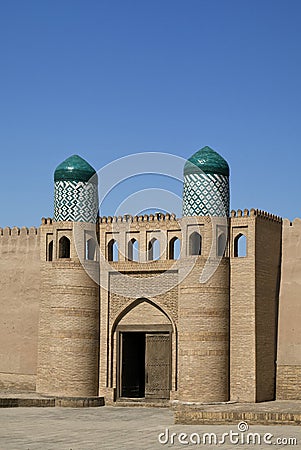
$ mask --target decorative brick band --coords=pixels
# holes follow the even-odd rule
[[[223,411],[217,412],[201,411],[185,408],[174,411],[174,419],[176,424],[199,425],[211,425],[232,424],[236,424],[241,421],[245,421],[251,425],[259,424],[262,425],[274,425],[278,424],[285,425],[301,425],[301,413],[269,412],[247,412],[239,411],[231,412]]]
[[[180,335],[182,336],[182,340],[197,341],[201,342],[214,341],[226,341],[230,338],[229,337],[228,333],[216,332],[199,332],[195,333],[189,332],[184,332]]]
[[[200,357],[207,356],[228,356],[228,351],[224,349],[225,350],[209,350],[211,349],[205,350],[195,349],[191,349],[183,350],[183,349],[179,351],[179,355],[184,356],[202,356]]]
[[[228,317],[229,313],[229,310],[225,308],[215,309],[205,309],[200,308],[198,312],[198,317],[222,317],[220,318]],[[192,312],[191,309],[186,308],[185,310],[184,307],[181,311],[180,316],[183,317],[190,317],[195,315],[195,311]]]
[[[52,308],[52,311],[57,315],[66,315],[66,314],[70,317],[90,317],[94,318],[95,316],[95,310],[93,309],[82,309],[70,307],[55,307],[57,308]]]

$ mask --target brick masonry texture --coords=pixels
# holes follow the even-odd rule
[[[258,402],[275,399],[300,399],[301,385],[301,340],[300,319],[301,275],[300,254],[301,220],[297,219],[291,224],[265,212],[255,210],[231,213],[228,229],[229,240],[225,253],[212,277],[201,283],[200,277],[205,267],[213,268],[217,260],[217,236],[221,226],[207,217],[182,218],[177,220],[174,216],[162,215],[115,218],[100,218],[94,230],[91,224],[81,223],[76,232],[81,236],[80,244],[74,242],[75,226],[74,222],[54,222],[50,219],[44,219],[40,229],[0,229],[1,301],[1,329],[0,387],[7,390],[36,390],[43,394],[65,397],[104,396],[107,402],[113,401],[118,393],[118,327],[131,327],[136,330],[169,330],[171,334],[171,399],[181,402],[223,402],[229,400],[241,402]],[[86,235],[94,232],[101,251],[94,261],[85,262],[93,279],[87,273],[82,265]],[[189,238],[194,230],[202,235],[202,255],[190,256]],[[153,237],[160,241],[160,260],[148,261],[148,244]],[[235,257],[235,240],[241,233],[247,237],[247,256]],[[59,259],[59,239],[66,235],[71,241],[70,258]],[[139,262],[128,260],[128,241],[133,238],[139,242]],[[119,262],[108,262],[108,245],[112,238],[118,242]],[[172,260],[170,244],[175,237],[181,240],[181,255],[179,260]],[[48,244],[53,240],[53,260],[47,262]]]
[[[296,219],[293,221],[283,220],[282,246],[281,281],[280,287],[278,339],[277,372],[277,398],[282,399],[301,399],[301,380],[300,376],[301,370],[301,304],[300,300],[301,296],[301,219]]]
[[[300,388],[301,384],[301,367],[296,365],[278,365],[277,376],[277,399],[282,400],[301,400],[301,392]]]
[[[0,388],[7,390],[13,389],[22,390],[35,389],[35,380],[37,364],[37,349],[40,291],[40,230],[33,227],[29,228],[11,228],[0,229],[0,344]]]

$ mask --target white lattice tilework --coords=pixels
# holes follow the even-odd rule
[[[54,221],[74,221],[95,223],[98,215],[98,185],[87,182],[57,181],[55,184],[54,207]]]
[[[183,216],[229,216],[229,180],[227,176],[212,174],[191,174],[189,175],[185,175],[184,180],[183,205]]]

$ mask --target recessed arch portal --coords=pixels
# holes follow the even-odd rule
[[[152,306],[162,314],[166,317],[166,319],[172,328],[172,332],[177,333],[176,324],[170,314],[166,310],[164,306],[145,297],[139,297],[126,305],[119,313],[113,322],[111,330],[113,335],[117,327],[121,325],[124,317],[131,311],[142,303],[146,303]],[[136,322],[139,325],[143,325],[146,319],[144,316],[143,321],[141,317],[138,323]],[[157,322],[153,323],[157,325]]]
[[[164,399],[169,399],[172,382],[172,348],[174,344],[173,335],[174,325],[168,314],[161,307],[150,300],[145,298],[139,298],[130,303],[117,317],[112,328],[112,345],[115,341],[117,345],[116,360],[117,391],[119,397],[133,398]]]

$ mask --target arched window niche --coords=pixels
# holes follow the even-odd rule
[[[89,238],[86,242],[86,260],[95,261],[96,261],[96,243],[94,239],[93,238]]]
[[[118,262],[119,257],[118,250],[118,244],[116,240],[115,239],[111,239],[108,244],[108,261],[114,262]]]
[[[128,243],[128,260],[131,261],[139,261],[139,248],[138,241],[134,238],[132,238]]]
[[[47,254],[47,261],[53,261],[53,240],[51,240],[48,245]]]
[[[150,261],[159,260],[160,258],[160,243],[157,238],[153,238],[149,241],[148,246],[148,260]]]
[[[70,258],[70,240],[65,236],[64,236],[60,238],[59,243],[59,258]]]
[[[202,236],[197,232],[193,232],[189,237],[189,255],[201,255],[202,251]]]
[[[226,235],[225,233],[221,233],[218,237],[217,244],[217,256],[224,256],[225,253],[227,240]]]
[[[246,257],[247,255],[247,239],[245,235],[241,233],[237,235],[234,240],[234,257]]]
[[[180,258],[181,244],[180,238],[174,237],[169,241],[169,259],[172,260],[176,260]]]

